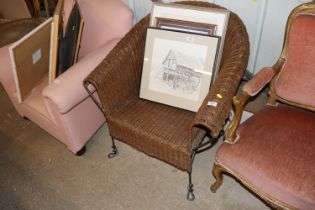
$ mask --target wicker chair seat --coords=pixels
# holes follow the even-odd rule
[[[153,102],[145,100],[137,100],[137,101],[128,105],[108,118],[109,129],[112,136],[149,155],[169,163],[182,170],[190,170],[191,151],[189,147],[189,138],[191,126],[195,114],[189,111],[184,110]],[[196,129],[193,135],[195,140],[201,141],[206,133],[204,130]]]

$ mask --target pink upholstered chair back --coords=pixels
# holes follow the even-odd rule
[[[285,62],[279,75],[276,79],[274,88],[277,96],[287,101],[311,108],[315,108],[315,8],[311,10],[302,10],[295,13],[297,14],[292,13],[288,22],[284,50],[281,55],[285,58]]]
[[[84,24],[84,28],[82,36],[80,50],[79,55],[79,59],[83,57],[90,52],[99,47],[100,47],[100,43],[105,43],[115,38],[124,36],[126,32],[126,28],[129,28],[131,23],[122,20],[128,19],[132,20],[132,14],[129,8],[124,4],[122,0],[78,0],[79,5],[83,15]],[[93,11],[93,13],[87,12],[85,11]]]

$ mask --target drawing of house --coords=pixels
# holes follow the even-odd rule
[[[172,89],[181,89],[189,93],[193,92],[197,90],[200,83],[201,77],[201,73],[194,71],[203,69],[203,63],[202,59],[186,55],[176,50],[171,49],[168,53],[162,64],[163,64],[163,76],[162,80],[169,85]]]

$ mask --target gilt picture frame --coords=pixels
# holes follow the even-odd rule
[[[148,28],[147,33],[143,68],[140,91],[140,98],[149,100],[192,111],[197,112],[208,92],[215,73],[217,51],[220,41],[220,37],[214,36],[209,36],[187,33],[152,28]]]

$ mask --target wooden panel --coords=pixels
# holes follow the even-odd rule
[[[9,48],[10,52],[11,60],[13,68],[19,102],[22,102],[32,90],[35,86],[36,87],[43,78],[43,77],[47,75],[49,67],[50,36],[51,31],[51,27],[52,17],[42,24],[28,34]]]
[[[56,5],[55,11],[53,17],[52,27],[51,36],[51,50],[50,54],[51,54],[50,58],[49,73],[49,83],[53,81],[55,79],[56,75],[57,64],[58,46],[58,39],[59,33],[62,37],[62,29],[63,25],[62,20],[62,13],[64,2],[63,0],[58,0],[57,7]]]

